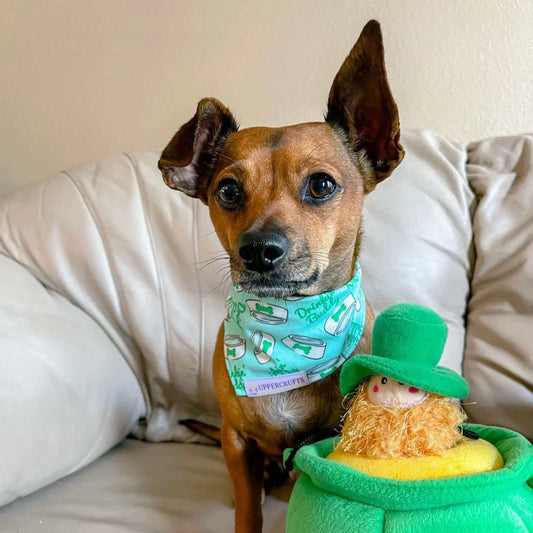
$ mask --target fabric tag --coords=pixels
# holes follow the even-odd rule
[[[247,396],[252,397],[268,395],[279,393],[305,386],[309,383],[309,380],[306,372],[298,372],[281,376],[265,378],[260,378],[244,380],[244,384]]]

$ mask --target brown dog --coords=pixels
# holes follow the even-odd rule
[[[320,294],[346,284],[353,275],[361,238],[360,224],[364,197],[401,162],[404,153],[399,141],[399,120],[396,106],[387,83],[380,26],[375,20],[367,24],[334,80],[329,96],[325,123],[305,123],[282,128],[250,128],[239,131],[232,115],[219,101],[210,98],[200,101],[195,116],[178,131],[164,151],[159,163],[166,185],[207,203],[216,232],[229,257],[232,277],[241,288],[260,297],[306,296]],[[222,416],[221,444],[234,489],[236,532],[259,533],[262,528],[261,500],[265,458],[280,457],[284,449],[294,446],[303,438],[322,429],[338,427],[342,413],[337,372],[305,387],[260,397],[237,396],[225,366],[224,331],[221,327],[214,355],[214,379]],[[356,352],[370,353],[370,339],[374,316],[368,304],[364,331]]]

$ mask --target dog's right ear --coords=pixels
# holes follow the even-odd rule
[[[166,185],[207,203],[207,189],[211,180],[217,159],[229,135],[238,130],[238,125],[229,110],[220,102],[213,98],[205,98],[199,102],[195,116],[180,128],[163,151],[158,166],[161,171]]]

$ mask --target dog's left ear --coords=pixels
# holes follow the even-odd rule
[[[214,98],[204,98],[198,104],[196,113],[191,120],[182,126],[174,136],[162,153],[158,166],[162,173],[165,183],[170,187],[207,203],[207,189],[213,174],[218,157],[223,148],[228,136],[238,129],[238,125],[229,110],[219,101]]]
[[[359,38],[335,78],[329,95],[326,121],[333,126],[342,128],[347,137],[350,148],[356,151],[363,151],[373,168],[375,179],[365,182],[365,188],[368,193],[381,181],[385,179],[403,159],[404,151],[400,143],[400,131],[398,110],[389,87],[385,67],[383,42],[379,22],[372,20],[366,24]]]

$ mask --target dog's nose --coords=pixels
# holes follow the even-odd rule
[[[242,236],[239,248],[239,254],[245,267],[250,270],[262,272],[273,270],[281,263],[286,254],[289,247],[289,241],[284,235],[277,232],[267,231],[249,231]]]

